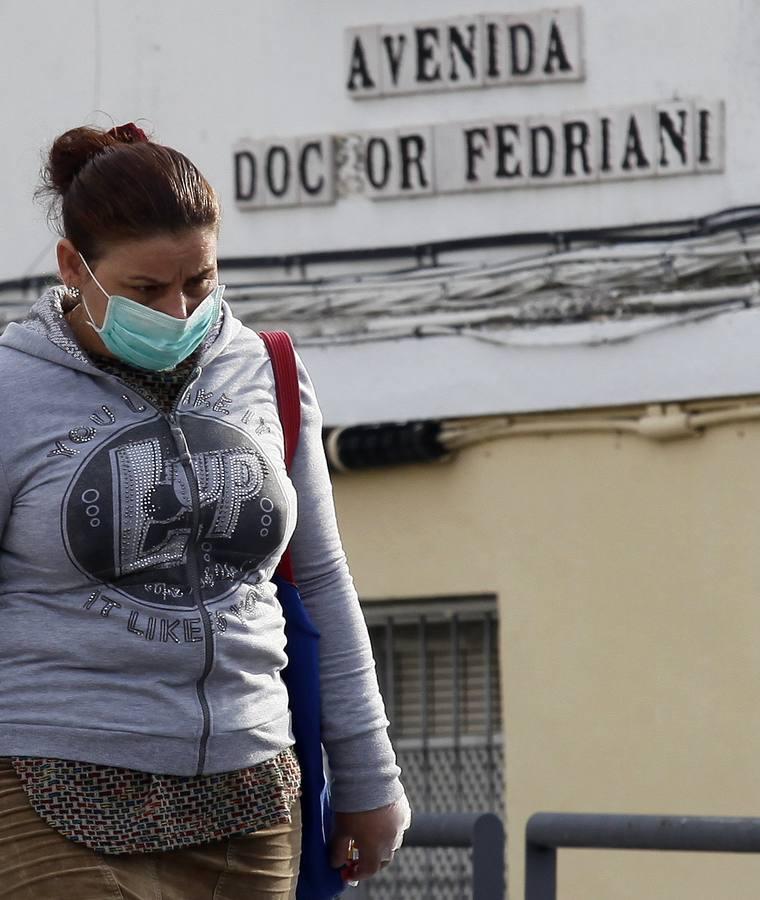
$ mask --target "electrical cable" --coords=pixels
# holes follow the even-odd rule
[[[358,470],[447,460],[463,450],[490,442],[510,438],[553,435],[592,434],[627,435],[662,443],[697,437],[710,428],[760,421],[760,403],[739,400],[723,402],[715,409],[715,402],[704,404],[653,404],[643,410],[554,414],[550,417],[543,415],[496,416],[436,421],[430,420],[352,426],[348,428],[325,429],[323,435],[329,466],[334,473],[344,473]]]

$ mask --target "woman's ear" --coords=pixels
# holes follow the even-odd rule
[[[56,252],[60,276],[64,284],[70,288],[81,288],[84,282],[85,270],[81,257],[71,241],[64,237],[57,243]]]

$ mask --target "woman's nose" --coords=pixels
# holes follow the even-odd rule
[[[187,299],[182,292],[171,291],[162,296],[159,302],[155,304],[154,309],[178,319],[187,319],[190,313]]]

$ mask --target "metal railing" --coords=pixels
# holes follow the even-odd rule
[[[455,813],[427,814],[421,813],[413,816],[412,824],[406,833],[401,853],[406,848],[445,848],[449,847],[472,848],[472,900],[504,900],[506,895],[505,874],[505,836],[502,820],[494,813]]]
[[[552,813],[535,813],[528,821],[526,828],[525,900],[557,900],[557,848],[565,848],[750,853],[760,852],[760,818]]]
[[[503,900],[506,892],[504,859],[505,843],[504,827],[501,819],[493,813],[450,813],[446,814],[420,814],[415,817],[404,841],[404,847],[472,847],[473,878],[472,889],[472,900]]]

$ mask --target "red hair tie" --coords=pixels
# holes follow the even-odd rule
[[[132,122],[120,126],[116,126],[108,131],[107,134],[114,137],[118,140],[128,143],[143,142],[148,142],[149,140],[145,132]]]

